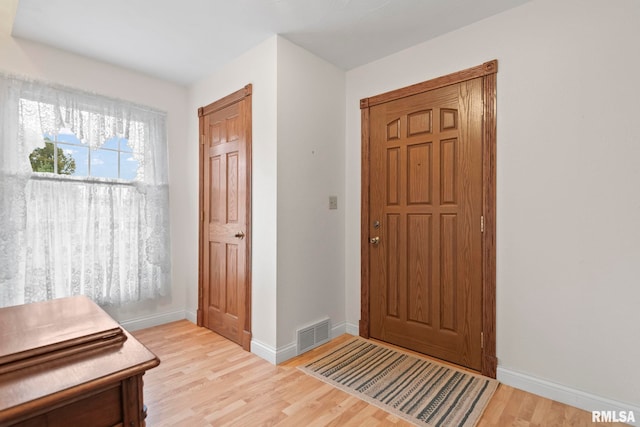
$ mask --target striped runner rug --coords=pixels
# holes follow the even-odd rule
[[[352,340],[299,368],[304,372],[358,397],[390,413],[419,426],[474,426],[477,422],[498,385],[496,380],[466,372],[433,361],[367,341],[355,336]]]

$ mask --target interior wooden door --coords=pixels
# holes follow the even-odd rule
[[[248,350],[250,345],[250,201],[251,86],[247,87],[200,110],[201,150],[201,184],[200,279],[198,323],[241,345]]]
[[[370,135],[369,206],[370,336],[375,338],[418,351],[480,371],[482,360],[482,289],[483,155],[482,140],[483,86],[481,77],[373,106],[369,111]]]

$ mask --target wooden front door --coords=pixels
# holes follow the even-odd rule
[[[249,351],[251,337],[250,326],[251,289],[250,284],[250,219],[251,85],[199,110],[201,140],[200,161],[200,193],[201,215],[200,242],[200,271],[198,323],[239,344]]]
[[[483,251],[484,213],[483,136],[484,82],[482,76],[427,90],[368,106],[368,197],[366,210],[367,258],[362,261],[367,263],[369,294],[369,333],[371,337],[411,349],[480,371],[483,367]]]

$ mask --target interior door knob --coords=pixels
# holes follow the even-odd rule
[[[244,232],[241,231],[235,234],[235,236],[236,238],[243,239],[245,236]]]
[[[377,236],[375,237],[374,237],[370,239],[370,243],[375,245],[379,244],[380,240],[381,239]]]

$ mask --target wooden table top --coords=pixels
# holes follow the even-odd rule
[[[117,322],[88,298],[79,296],[4,308],[0,308],[0,367],[18,360],[30,358],[64,349],[102,340],[121,334],[122,330]]]
[[[39,303],[0,309],[1,346],[0,355],[6,360],[17,360],[10,355],[12,350],[27,354],[33,351],[42,362],[6,372],[0,374],[0,421],[15,418],[27,413],[39,410],[62,400],[80,396],[97,387],[110,384],[141,373],[158,365],[161,361],[143,345],[111,319],[101,308],[85,297],[73,297]],[[102,340],[110,340],[102,335],[105,331],[112,331],[114,324],[123,340],[102,344]],[[62,357],[46,358],[49,353],[41,352],[43,348],[54,349],[52,353],[71,350]],[[98,345],[87,345],[93,343],[85,337],[98,337]],[[68,345],[80,341],[80,347]]]

